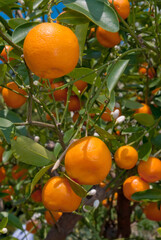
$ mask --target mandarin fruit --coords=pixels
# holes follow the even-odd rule
[[[81,103],[78,97],[79,96],[73,95],[75,96],[70,96],[68,107],[68,111],[75,111],[73,112],[78,111],[81,109]]]
[[[135,113],[141,113],[152,114],[150,107],[146,104],[145,103],[141,103],[143,106],[135,110]]]
[[[44,205],[48,210],[52,211],[71,212],[76,210],[79,206],[81,202],[81,198],[77,195],[75,193],[72,189],[67,179],[63,177],[56,176],[49,179],[43,188],[42,195],[42,201]]]
[[[24,169],[17,165],[15,165],[12,169],[12,175],[13,179],[18,180],[18,179],[22,179],[22,180],[26,179],[28,171],[26,170],[28,169]]]
[[[1,146],[0,147],[0,162],[2,162],[3,153],[5,149]]]
[[[103,181],[109,172],[111,168],[112,161],[111,158],[111,154],[108,148],[104,142],[98,138],[91,136],[87,136],[89,137],[84,137],[71,144],[65,156],[65,168],[69,177],[73,179],[80,184],[91,185],[99,184],[102,180]]]
[[[23,96],[22,96],[23,95],[27,95],[27,94],[24,90],[19,88],[15,82],[9,82],[7,85],[7,87],[11,89],[16,91],[17,93],[14,92],[4,87],[3,86],[2,94],[4,101],[8,107],[14,108],[15,109],[20,107],[26,102],[27,98]],[[19,95],[18,93],[19,93],[20,93]],[[21,95],[20,94],[23,94]]]
[[[0,183],[4,180],[6,176],[6,172],[4,167],[0,167]]]
[[[41,189],[36,189],[31,195],[31,199],[35,202],[42,202],[42,193]]]
[[[79,45],[78,40],[76,36],[70,28],[61,25],[56,23],[41,23],[30,30],[25,39],[23,48],[24,52],[24,56],[26,63],[30,70],[38,76],[42,78],[58,78],[67,74],[73,70],[77,64],[79,57]]]
[[[114,7],[119,15],[124,19],[125,19],[129,16],[130,12],[130,4],[128,0],[107,0],[112,4],[113,1]]]
[[[55,224],[55,222],[57,222],[62,215],[62,212],[59,212],[51,211],[51,214],[49,211],[45,211],[45,218],[48,224],[51,225]]]
[[[161,221],[161,207],[159,210],[157,202],[150,202],[152,203],[148,203],[144,208],[143,211],[146,216],[146,218],[150,219],[148,220],[157,221]]]
[[[61,89],[53,91],[53,96],[52,95],[52,94],[49,95],[52,100],[53,97],[54,96],[55,101],[66,101],[67,97],[67,92],[68,92],[67,88],[63,88],[65,89]],[[51,86],[52,89],[55,89],[59,87],[61,87],[65,84],[62,82],[55,82],[57,83],[52,83]]]
[[[140,68],[139,66],[139,73],[140,75],[144,75],[148,74],[148,76],[150,79],[154,78],[155,74],[155,69],[152,67],[148,67],[148,63],[143,63],[142,63]]]
[[[88,85],[87,82],[86,82],[82,80],[79,80],[74,83],[74,84],[80,92],[81,93],[86,89]]]
[[[117,165],[118,166],[123,169],[129,169],[133,168],[136,164],[138,160],[138,155],[137,151],[132,147],[127,145],[125,146],[121,146],[120,149],[119,147],[115,153],[114,158]]]
[[[106,108],[104,112],[101,116],[101,120],[102,119],[105,121],[111,122],[112,120],[111,114],[111,110],[108,108]],[[121,109],[116,107],[115,106],[113,111],[115,111],[117,108],[119,111],[119,117],[121,114]],[[103,103],[100,107],[100,108],[102,111],[104,107]]]
[[[12,197],[11,199],[12,194],[13,196],[14,190],[12,186],[10,186],[6,189],[2,190],[3,193],[5,193],[9,194],[4,197],[3,198],[4,201],[11,201]]]
[[[138,173],[141,178],[145,181],[150,183],[154,182],[159,181],[161,180],[161,161],[157,158],[153,157],[149,157],[147,161],[140,161],[138,165]]]
[[[138,176],[132,176],[128,178],[124,181],[123,186],[123,193],[126,198],[131,201],[134,201],[131,197],[134,193],[147,190],[148,188],[149,190],[149,184],[144,181]]]
[[[118,32],[115,32],[115,33],[107,31],[100,27],[98,27],[96,31],[96,37],[99,43],[104,47],[111,48],[120,43],[121,41],[121,40],[120,36]]]
[[[10,53],[13,48],[12,46],[6,45],[2,51],[0,55],[7,61],[8,61],[8,57]],[[14,58],[9,57],[9,61],[13,60]],[[1,61],[3,61],[2,58]]]
[[[37,232],[38,228],[38,221],[33,221],[29,220],[28,222],[27,220],[26,226],[26,230],[31,233],[34,234]]]

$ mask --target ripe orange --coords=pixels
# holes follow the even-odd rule
[[[125,169],[129,169],[133,168],[136,164],[138,160],[138,154],[136,150],[132,147],[127,145],[119,147],[115,153],[114,158],[116,163],[120,168]]]
[[[3,153],[5,149],[1,146],[0,147],[0,162],[2,162],[2,159]]]
[[[148,72],[148,76],[150,79],[154,78],[155,74],[155,69],[153,67],[149,67],[148,69],[148,63],[144,62],[146,63],[142,63],[140,68],[139,69],[139,74],[142,75],[146,75]]]
[[[120,33],[116,32],[115,33],[107,31],[100,27],[98,27],[96,31],[96,37],[99,43],[103,46],[109,48],[111,48],[120,43],[121,39],[119,34]]]
[[[79,206],[81,202],[81,198],[77,195],[75,193],[72,189],[67,179],[63,177],[55,176],[57,177],[53,177],[49,180],[48,180],[43,189],[42,194],[42,201],[44,205],[48,210],[52,211],[71,212],[76,210]]]
[[[109,172],[111,168],[112,161],[111,158],[111,154],[108,148],[104,142],[98,138],[90,136],[88,136],[80,139],[73,143],[71,145],[67,151],[66,155],[65,156],[65,167],[66,171],[69,176],[70,177],[80,184],[91,185],[99,184],[102,180],[103,181]]]
[[[149,184],[142,180],[140,177],[136,176],[132,176],[128,178],[124,181],[123,186],[123,193],[126,198],[131,201],[134,201],[131,197],[134,193],[147,190],[148,188],[149,190]]]
[[[140,163],[138,165],[138,172],[139,176],[145,181],[148,182],[152,183],[150,182],[155,182],[161,180],[161,161],[157,158],[153,157],[149,157],[147,161],[146,162],[144,161],[140,161]]]
[[[36,189],[31,195],[31,199],[35,202],[42,202],[42,192],[40,187]]]
[[[53,92],[53,94],[56,102],[57,101],[66,101],[67,95],[67,90],[68,92],[67,88],[63,88],[65,89],[60,89]],[[64,85],[64,83],[62,82],[58,82],[56,83],[52,83],[51,86],[52,89],[55,89]],[[52,94],[49,95],[51,99],[53,98]]]
[[[53,216],[53,218],[51,215],[49,211],[45,211],[45,218],[48,224],[51,225],[55,224],[55,222],[57,222],[62,215],[62,212],[58,212],[52,211],[51,212]]]
[[[73,70],[77,64],[79,57],[79,45],[78,40],[75,34],[69,28],[56,23],[41,23],[30,30],[25,39],[23,48],[24,50],[24,56],[26,63],[31,71],[41,78],[57,78],[63,76],[67,74]]]
[[[105,121],[111,122],[112,121],[111,114],[111,110],[108,108],[106,108],[104,112],[101,116],[101,118]],[[117,108],[119,111],[119,117],[121,114],[121,109],[119,108],[114,107],[114,111],[113,109],[114,112]],[[100,108],[102,111],[104,107],[103,103],[100,107]]]
[[[77,112],[75,112],[72,118],[74,123],[76,122],[79,116],[79,113]]]
[[[14,48],[8,45],[6,45],[2,51],[0,55],[3,57],[4,57],[5,60],[8,61],[7,54],[9,55],[11,51],[11,50]],[[13,60],[14,58],[9,57],[9,61]],[[3,61],[2,58],[1,61]]]
[[[78,111],[81,109],[81,104],[79,99],[78,96],[74,95],[75,96],[70,96],[68,107],[68,111],[75,111],[73,112]]]
[[[113,0],[114,6],[114,7],[119,15],[124,19],[125,19],[129,16],[130,12],[130,5],[128,0]],[[112,0],[107,0],[111,3],[112,3]]]
[[[87,88],[88,84],[85,82],[81,80],[79,80],[74,83],[74,84],[80,92],[81,93]]]
[[[22,169],[20,166],[16,165],[12,168],[12,175],[13,179],[18,180],[18,179],[21,180],[19,179],[23,180],[27,178],[27,171],[28,173],[27,169]]]
[[[6,172],[4,167],[0,167],[0,183],[4,180],[6,176]]]
[[[4,201],[11,201],[12,197],[11,199],[12,194],[13,196],[14,190],[12,186],[10,186],[6,189],[2,190],[3,193],[7,193],[8,195],[4,197],[3,198]]]
[[[14,92],[4,87],[2,91],[2,94],[4,101],[8,107],[15,108],[15,109],[21,107],[26,101],[28,99],[23,96],[22,95],[27,95],[27,94],[24,90],[19,88],[15,82],[9,82],[7,85],[7,87],[11,89],[16,91],[17,92],[23,94],[21,95]]]
[[[146,104],[144,103],[140,103],[144,106],[135,110],[135,113],[141,113],[152,114],[150,107]]]
[[[38,228],[38,221],[32,220],[34,221],[29,220],[28,222],[27,220],[26,226],[26,230],[31,233],[34,234],[37,232]]]
[[[146,218],[148,218],[150,220],[157,221],[161,221],[161,207],[159,210],[158,207],[157,202],[150,202],[152,203],[148,203],[144,208],[143,211],[146,216]]]

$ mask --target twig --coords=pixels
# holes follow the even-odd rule
[[[13,123],[15,126],[20,126],[31,125],[39,127],[48,128],[55,129],[55,126],[51,124],[46,123],[37,121],[30,121],[32,122],[25,121],[27,122]]]

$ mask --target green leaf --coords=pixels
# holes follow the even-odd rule
[[[28,22],[30,23],[25,23],[21,25],[20,25],[17,27],[16,28],[13,33],[12,37],[12,41],[15,43],[19,43],[20,41],[24,40],[24,39],[30,30],[35,26],[39,24],[40,23],[34,22]]]
[[[27,23],[27,20],[26,20],[22,18],[11,18],[10,20],[9,18],[8,25],[13,29],[14,29],[20,25],[25,24],[23,23]]]
[[[128,64],[129,60],[119,60],[119,61],[109,67],[108,70],[106,80],[107,78],[107,87],[109,91],[110,94],[111,92],[112,91],[119,80],[119,79],[126,68]]]
[[[144,129],[141,127],[130,127],[125,129],[120,133],[124,134],[135,133],[142,131]]]
[[[34,188],[37,183],[46,172],[47,171],[54,165],[52,164],[49,165],[44,167],[35,175],[35,176],[30,186],[30,189],[29,196],[26,197],[29,197],[32,192]]]
[[[159,148],[161,148],[161,134],[158,134],[154,139],[153,137],[151,141],[152,143],[152,144]]]
[[[0,130],[5,138],[8,144],[9,143],[10,145],[10,139],[11,133],[14,127],[12,122],[4,118],[0,118]]]
[[[6,226],[8,222],[8,217],[3,217],[3,218],[0,223],[0,230],[1,230],[6,227]]]
[[[34,0],[33,6],[33,10],[37,9],[44,1],[45,0]]]
[[[68,180],[71,187],[76,194],[81,197],[81,198],[86,197],[87,193],[87,191],[80,185],[74,181],[68,176],[65,174],[64,175]]]
[[[0,0],[0,8],[6,6],[6,5],[10,5],[18,1],[16,0],[6,0],[8,1],[4,0]]]
[[[0,215],[8,218],[8,224],[22,230],[23,231],[24,231],[23,227],[19,219],[14,214],[6,212],[1,212]]]
[[[76,68],[70,73],[66,75],[71,76],[69,77],[73,78],[73,80],[80,79],[92,85],[94,81],[97,76],[97,74],[92,72],[94,71],[92,70],[91,69],[82,67],[83,68]],[[96,83],[95,85],[99,87],[100,85],[100,78],[97,78]]]
[[[152,150],[152,146],[150,142],[148,142],[144,144],[139,148],[138,152],[139,158],[139,159],[145,161],[147,161],[150,155]]]
[[[127,101],[124,101],[124,105],[126,108],[133,109],[138,109],[144,106],[141,104],[141,103],[129,100],[125,100]]]
[[[16,238],[11,236],[6,236],[8,237],[3,238],[3,240],[20,240]]]
[[[87,18],[82,14],[78,12],[70,10],[67,11],[61,14],[57,17],[57,20],[62,23],[76,25],[87,23],[89,22],[89,19]]]
[[[87,23],[85,24],[81,24],[77,25],[75,29],[75,33],[78,39],[79,45],[79,59],[82,66],[82,61],[83,53],[85,45],[86,38],[89,24]]]
[[[160,226],[157,230],[158,234],[161,235],[161,228]]]
[[[72,127],[70,130],[66,131],[64,135],[63,140],[65,143],[65,144],[69,142],[72,137],[74,133],[74,129]]]
[[[13,153],[11,149],[9,150],[5,150],[5,152],[3,154],[3,160],[2,158],[3,162],[4,163],[10,162],[9,161],[9,160],[11,157]]]
[[[41,167],[49,164],[53,161],[56,161],[55,157],[53,153],[49,151],[39,144],[35,142],[31,139],[24,136],[21,136],[16,139],[17,140],[12,139],[11,142],[11,148],[16,159],[27,164],[32,165],[39,167]]]
[[[113,137],[113,135],[109,133],[105,130],[96,125],[94,127],[96,131],[100,136],[101,137],[106,141],[113,140],[111,139],[116,139],[114,135]]]
[[[135,119],[141,124],[144,126],[148,127],[152,126],[155,122],[154,117],[150,114],[142,113],[138,113],[134,115],[134,119]]]
[[[3,83],[7,69],[7,65],[5,64],[0,64],[0,84],[4,84]]]
[[[54,154],[56,158],[57,158],[59,154],[62,149],[62,148],[61,144],[57,142],[55,145],[54,150]]]
[[[147,189],[149,190],[138,192],[136,192],[136,193],[132,195],[132,199],[139,201],[142,200],[151,200],[149,201],[157,200],[155,201],[161,200],[161,190],[159,189]]]
[[[111,32],[117,32],[119,29],[119,24],[117,16],[114,10],[107,4],[102,1],[84,0],[86,1],[78,0],[64,0],[63,3],[66,7],[70,9],[81,13],[84,15],[97,25],[101,26],[104,29]]]

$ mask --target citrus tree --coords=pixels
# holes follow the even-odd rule
[[[161,215],[160,205],[161,199],[160,181],[161,177],[161,104],[161,40],[160,19],[161,4],[159,0],[139,1],[129,0],[66,0],[62,1],[54,0],[0,0],[0,61],[0,140],[0,239],[15,240],[21,238],[13,234],[16,229],[20,230],[23,235],[23,239],[27,239],[29,233],[34,234],[34,239],[59,240],[68,239],[117,239],[121,238],[132,239],[159,239]]]

